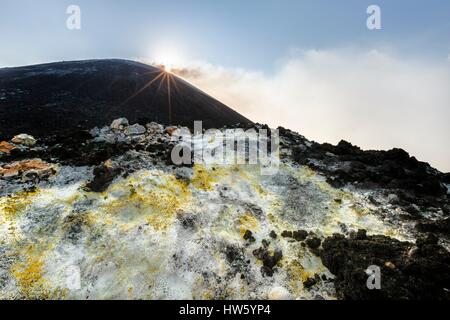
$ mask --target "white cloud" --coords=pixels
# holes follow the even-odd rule
[[[275,127],[281,125],[299,132],[309,138],[317,141],[337,143],[342,138],[367,149],[386,149],[394,147],[402,147],[420,160],[426,161],[444,171],[450,171],[450,150],[449,146],[450,130],[448,123],[450,116],[450,70],[446,62],[436,63],[401,58],[391,53],[376,51],[359,52],[348,50],[312,51],[303,51],[284,62],[273,75],[239,69],[228,69],[218,66],[199,63],[183,70],[176,71],[188,81],[255,121],[265,123]]]

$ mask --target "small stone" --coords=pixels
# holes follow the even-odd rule
[[[356,231],[355,233],[354,231],[350,233],[350,238],[356,240],[366,240],[367,238],[367,231],[363,229],[358,229],[357,233]]]
[[[252,243],[256,241],[256,240],[253,236],[252,232],[250,230],[246,230],[243,236],[244,240],[246,240]]]
[[[174,126],[169,126],[171,127],[167,127],[165,130],[167,134],[168,133],[171,137],[172,136],[174,132],[179,128]]]
[[[294,231],[293,234],[293,238],[297,241],[302,241],[306,239],[308,235],[308,232],[304,230],[297,230],[299,231]]]
[[[5,179],[13,179],[19,176],[19,171],[14,169],[10,169],[12,170],[8,170],[0,171],[0,175]]]
[[[94,168],[93,172],[94,176],[93,180],[86,185],[89,190],[95,192],[102,192],[106,190],[114,179],[120,174],[122,173],[123,169],[117,166],[109,159],[102,164]]]
[[[399,197],[395,194],[389,194],[387,197],[388,202],[391,204],[398,204],[399,200]]]
[[[6,179],[11,178],[15,178],[21,176],[24,180],[39,179],[44,179],[56,173],[56,170],[54,166],[46,163],[39,159],[32,159],[30,160],[24,160],[16,162],[6,165],[2,168],[0,168],[0,176]]]
[[[124,127],[129,125],[129,123],[127,119],[125,118],[120,118],[116,119],[111,123],[110,128],[113,129],[119,130],[123,130]]]
[[[305,241],[309,248],[314,249],[315,249],[319,248],[321,244],[321,240],[319,238],[315,237],[314,238],[308,239]]]
[[[414,215],[416,215],[420,213],[420,207],[415,204],[410,204],[410,205],[406,207],[406,211],[411,214]]]
[[[10,154],[11,151],[15,149],[15,147],[9,143],[5,141],[1,141],[3,142],[0,142],[0,153],[3,153]]]
[[[143,126],[139,124],[135,124],[130,126],[129,126],[125,128],[124,133],[127,135],[141,135],[145,133],[146,132],[146,128]]]
[[[11,141],[15,144],[27,146],[32,146],[36,144],[36,140],[33,136],[26,134],[21,134],[14,136]]]
[[[307,279],[307,280],[303,282],[303,286],[308,289],[315,285],[316,283],[320,281],[320,277],[317,274],[313,277],[311,277]]]
[[[146,124],[147,129],[150,134],[161,133],[163,132],[164,128],[163,126],[155,122],[151,122],[151,123]]]
[[[189,182],[192,180],[194,173],[193,169],[188,167],[177,167],[175,171],[175,177],[180,180],[185,180],[183,181]]]
[[[274,269],[283,256],[281,250],[275,250],[271,255],[268,249],[264,247],[261,247],[253,251],[253,255],[259,260],[263,261],[263,265],[261,268],[261,272],[263,276],[267,276],[271,277],[274,273]]]
[[[268,299],[271,300],[287,300],[291,299],[291,296],[289,292],[286,288],[279,286],[275,287],[274,287],[269,291],[268,295]]]
[[[393,270],[396,268],[395,264],[391,263],[393,262],[388,261],[386,263],[385,261],[385,266],[390,269]]]
[[[346,234],[349,231],[347,225],[343,223],[339,223],[339,226],[342,232]]]
[[[286,230],[282,232],[281,235],[282,237],[287,238],[291,238],[293,237],[293,233],[290,231],[286,231]]]

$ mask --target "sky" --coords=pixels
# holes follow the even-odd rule
[[[275,126],[282,125],[295,130],[316,141],[337,143],[342,138],[368,149],[404,148],[412,154],[444,171],[450,171],[450,127],[446,121],[450,116],[450,1],[435,0],[419,1],[346,0],[340,1],[326,0],[187,0],[173,1],[103,0],[0,0],[0,66],[15,66],[54,61],[99,58],[122,58],[168,64],[184,78],[253,120]],[[369,30],[366,25],[368,5],[377,4],[381,11],[381,30]],[[68,5],[77,5],[81,10],[81,30],[69,30],[66,26]]]

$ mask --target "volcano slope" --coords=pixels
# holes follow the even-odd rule
[[[422,299],[448,299],[450,284],[449,226],[449,176],[410,156],[404,150],[364,151],[342,140],[337,146],[315,143],[290,130],[279,128],[281,161],[278,171],[272,175],[261,175],[259,166],[247,164],[214,165],[198,163],[176,166],[172,162],[169,154],[178,140],[175,128],[153,123],[129,124],[123,119],[109,126],[40,137],[35,144],[31,137],[20,136],[0,144],[0,298],[5,299]],[[381,275],[380,289],[368,289],[366,271],[371,265],[379,268]],[[192,143],[214,150],[222,138],[223,128],[212,140],[193,139]],[[264,128],[256,123],[246,128]]]
[[[116,118],[126,117],[133,122],[145,122],[155,121],[165,124],[172,124],[191,126],[194,120],[202,120],[205,128],[214,128],[239,123],[249,123],[248,119],[181,79],[157,67],[131,61],[114,59],[116,60],[92,60],[52,63],[39,65],[0,69],[0,137],[9,138],[18,132],[25,132],[39,137],[46,134],[68,132],[76,128],[83,129],[106,125]]]

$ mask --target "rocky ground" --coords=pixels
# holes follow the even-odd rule
[[[166,127],[156,123],[131,124],[125,119],[117,119],[109,126],[88,131],[74,130],[69,133],[35,138],[24,133],[0,144],[0,298],[7,299],[183,299],[448,299],[450,287],[449,220],[450,208],[449,199],[450,177],[411,157],[404,150],[364,151],[343,140],[336,146],[315,143],[292,131],[280,127],[280,167],[275,175],[262,175],[257,165],[189,164],[174,166],[169,156],[178,139],[176,127]],[[381,270],[381,289],[368,290],[366,269],[374,264]],[[218,144],[192,139],[192,143],[199,143],[214,149]],[[257,124],[246,127],[265,128]]]

